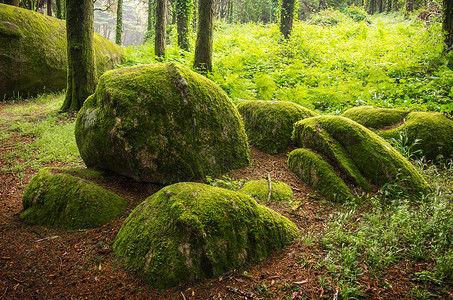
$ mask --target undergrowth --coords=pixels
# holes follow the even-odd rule
[[[233,101],[237,102],[246,99],[275,99],[296,102],[306,107],[328,113],[338,113],[353,106],[364,105],[405,108],[427,111],[438,111],[451,114],[453,103],[451,99],[453,95],[453,71],[447,67],[447,59],[442,55],[443,47],[442,36],[440,23],[433,22],[428,26],[414,15],[408,18],[398,14],[368,16],[364,18],[358,18],[336,11],[326,10],[315,16],[311,20],[295,22],[290,41],[282,41],[277,24],[229,24],[217,22],[215,26],[213,58],[214,71],[208,76],[225,90]],[[154,56],[153,44],[149,43],[142,46],[127,48],[127,60],[124,66],[158,62]],[[169,61],[177,61],[191,68],[193,62],[193,56],[176,48],[176,34],[172,32],[165,59]],[[192,49],[195,38],[193,33],[191,37]]]

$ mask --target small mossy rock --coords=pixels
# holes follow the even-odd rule
[[[7,99],[17,96],[34,96],[43,92],[57,91],[66,88],[67,72],[66,26],[64,21],[25,9],[0,3],[0,100]],[[122,63],[124,50],[96,33],[94,43],[97,71],[99,76],[107,70],[109,70]]]
[[[339,116],[320,116],[301,120],[295,124],[294,135],[295,143],[299,147],[312,149],[324,155],[346,175],[351,181],[367,191],[371,188],[369,181],[377,186],[381,186],[398,178],[405,178],[400,183],[405,191],[412,196],[429,193],[430,188],[426,181],[410,162],[382,138],[363,126],[347,118]]]
[[[394,125],[402,122],[409,112],[405,110],[399,109],[380,108],[371,106],[359,106],[346,110],[341,116],[346,117],[370,129],[379,129],[394,126]]]
[[[407,135],[407,144],[413,145],[413,151],[422,150],[418,155],[416,151],[416,155],[423,156],[430,160],[436,160],[441,157],[444,159],[449,159],[453,157],[453,121],[449,119],[441,113],[431,112],[417,112],[413,111],[408,114],[404,123],[395,128],[387,130],[378,130],[377,133],[386,139],[394,138],[395,139],[399,139],[400,135]],[[420,141],[416,145],[415,143],[416,139]]]
[[[44,168],[37,173],[32,179],[27,187],[22,200],[24,210],[19,217],[26,223],[32,225],[44,225],[69,229],[79,229],[99,227],[109,222],[124,212],[128,204],[123,198],[85,179],[75,176],[70,175],[69,173],[79,173],[74,171],[66,172],[65,170],[56,168]]]
[[[250,143],[260,150],[270,154],[276,154],[284,152],[291,143],[291,137],[294,123],[305,118],[316,116],[317,113],[295,103],[283,101],[252,100],[240,102],[237,107],[243,119],[246,132]]]
[[[224,91],[208,79],[184,67],[172,63],[168,64],[142,65],[109,71],[101,77],[95,93],[86,100],[77,117],[75,128],[76,141],[82,158],[87,166],[110,170],[116,173],[141,181],[164,183],[201,179],[208,175],[215,175],[248,165],[250,160],[246,134],[239,113]]]
[[[263,200],[267,201],[269,194],[269,181],[264,179],[260,180],[253,180],[246,182],[240,191],[254,198],[259,200]],[[271,202],[280,201],[288,201],[293,197],[293,192],[290,186],[282,182],[278,181],[271,180]]]
[[[147,199],[131,212],[118,233],[113,246],[113,252],[133,270],[139,273],[146,282],[158,288],[167,288],[193,281],[218,276],[256,260],[264,259],[268,254],[283,247],[298,235],[298,228],[290,220],[260,204],[250,197],[242,193],[198,183],[188,183],[184,182],[167,186]]]
[[[317,190],[323,195],[335,201],[342,202],[354,199],[354,197],[349,188],[339,175],[337,175],[333,167],[319,155],[308,149],[299,148],[292,151],[288,157],[288,165],[291,171],[292,171],[307,184],[316,190]]]

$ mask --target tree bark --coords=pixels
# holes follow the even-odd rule
[[[51,0],[47,0],[46,7],[47,5],[47,14],[48,16],[52,16],[52,2]]]
[[[117,9],[116,28],[116,36],[115,40],[116,44],[121,45],[122,41],[123,25],[122,17],[123,7],[123,0],[118,0],[117,5]]]
[[[61,0],[56,0],[55,5],[55,14],[56,18],[61,19],[62,19],[62,13]]]
[[[214,8],[215,0],[199,0],[198,7],[198,26],[196,43],[194,63],[194,68],[204,74],[212,71],[212,56],[213,46],[214,12]]]
[[[166,42],[166,28],[167,6],[167,0],[157,0],[156,10],[155,31],[155,55],[162,58],[165,54]]]
[[[293,24],[294,2],[296,0],[282,0],[281,7],[280,31],[283,35],[285,39],[289,39],[291,34]]]
[[[95,91],[97,80],[94,50],[94,21],[93,4],[92,0],[66,0],[66,19],[68,63],[67,80],[67,88],[65,100],[61,109],[66,110],[78,111],[82,106],[86,98],[91,95]]]
[[[442,24],[442,28],[446,35],[445,36],[445,44],[447,49],[450,50],[450,49],[453,45],[453,0],[443,0],[443,9]]]
[[[188,38],[189,30],[189,19],[191,15],[192,5],[192,0],[175,0],[175,7],[177,19],[178,44],[180,48],[184,50],[189,51],[189,36]]]

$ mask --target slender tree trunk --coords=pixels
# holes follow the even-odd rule
[[[214,9],[215,0],[199,0],[198,7],[198,26],[194,62],[194,68],[204,74],[212,71],[212,53],[213,49]]]
[[[450,49],[453,45],[453,0],[443,0],[443,9],[442,28],[446,35],[445,36],[445,44],[447,49],[450,50]]]
[[[94,39],[93,0],[66,0],[66,11],[67,49],[68,55],[67,88],[65,100],[61,109],[66,110],[78,111],[82,106],[86,98],[92,94],[95,90],[97,81],[95,60],[93,43]]]
[[[293,24],[294,2],[296,0],[282,0],[281,7],[280,31],[283,35],[285,39],[289,39],[291,34]]]
[[[55,11],[56,18],[61,19],[62,19],[62,13],[61,0],[56,0],[55,5],[56,5],[55,8],[56,8]]]
[[[122,41],[123,25],[122,17],[123,7],[123,0],[118,0],[117,5],[117,9],[116,28],[116,36],[115,40],[116,44],[121,45]]]
[[[175,9],[177,17],[177,21],[178,43],[179,47],[184,50],[189,51],[189,36],[188,38],[189,30],[189,19],[191,15],[191,12],[193,5],[191,0],[175,0]]]
[[[148,31],[152,30],[153,26],[153,5],[154,1],[152,0],[148,0],[148,9],[147,26],[147,31]]]
[[[167,0],[157,0],[156,10],[155,31],[155,55],[159,57],[163,57],[165,53],[166,43],[166,28],[167,6]]]
[[[47,14],[48,16],[52,16],[52,0],[47,0],[46,2]]]

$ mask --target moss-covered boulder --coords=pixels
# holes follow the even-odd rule
[[[406,111],[398,109],[391,109],[363,106],[347,110],[343,115],[365,126],[365,127],[375,129],[376,133],[388,140],[393,139],[399,140],[412,148],[413,153],[419,157],[423,156],[430,160],[435,160],[441,158],[449,159],[453,157],[453,121],[449,119],[441,113],[431,112]]]
[[[20,95],[27,96],[33,96],[41,92],[56,91],[66,88],[67,57],[66,42],[66,26],[64,21],[25,9],[4,4],[0,4],[0,100]],[[98,76],[122,62],[123,49],[95,33],[95,49]]]
[[[158,288],[166,288],[206,278],[219,276],[230,270],[246,265],[252,261],[264,259],[270,253],[283,247],[298,235],[297,226],[286,218],[262,205],[243,193],[197,183],[178,183],[166,187],[150,197],[133,210],[122,226],[114,242],[113,249],[115,255],[125,262],[131,269],[139,273],[145,281]]]
[[[284,152],[291,143],[291,134],[293,130],[293,124],[299,120],[317,115],[317,113],[295,103],[283,101],[274,101],[253,100],[249,101],[244,101],[238,104],[237,108],[243,119],[249,142],[257,148],[269,154],[276,154]]]
[[[294,138],[297,146],[314,150],[325,156],[335,166],[356,185],[367,191],[371,190],[370,182],[377,186],[381,186],[398,178],[403,179],[400,183],[403,189],[411,196],[417,196],[421,193],[425,194],[430,191],[429,185],[411,163],[382,138],[363,126],[347,118],[338,116],[319,116],[297,122],[294,127]]]
[[[349,188],[340,176],[338,176],[333,167],[321,156],[308,149],[299,148],[301,149],[296,149],[291,152],[288,157],[288,165],[291,171],[292,171],[307,184],[312,187],[323,195],[334,201],[341,202],[354,199],[354,197]]]
[[[249,150],[243,124],[237,110],[224,91],[208,79],[184,67],[172,63],[168,64],[142,65],[109,71],[101,77],[96,92],[86,100],[78,115],[75,127],[76,140],[82,157],[87,166],[110,170],[140,181],[164,183],[204,178],[208,175],[214,175],[249,165]]]
[[[370,129],[380,129],[393,126],[402,122],[409,112],[405,110],[399,109],[380,108],[371,106],[360,106],[349,109],[342,114],[343,117],[346,117]]]
[[[26,223],[33,225],[44,225],[69,229],[78,229],[99,227],[109,222],[124,212],[128,204],[124,199],[117,195],[77,175],[84,174],[84,172],[72,171],[68,171],[56,168],[44,168],[37,173],[32,179],[27,187],[22,200],[24,210],[19,217]],[[93,172],[89,173],[94,176]]]
[[[288,201],[293,197],[293,192],[290,186],[283,182],[272,180],[270,186],[268,180],[263,179],[259,180],[253,180],[246,182],[240,191],[258,200],[267,201],[269,196],[269,185],[271,188],[271,195],[270,202],[281,201]]]

